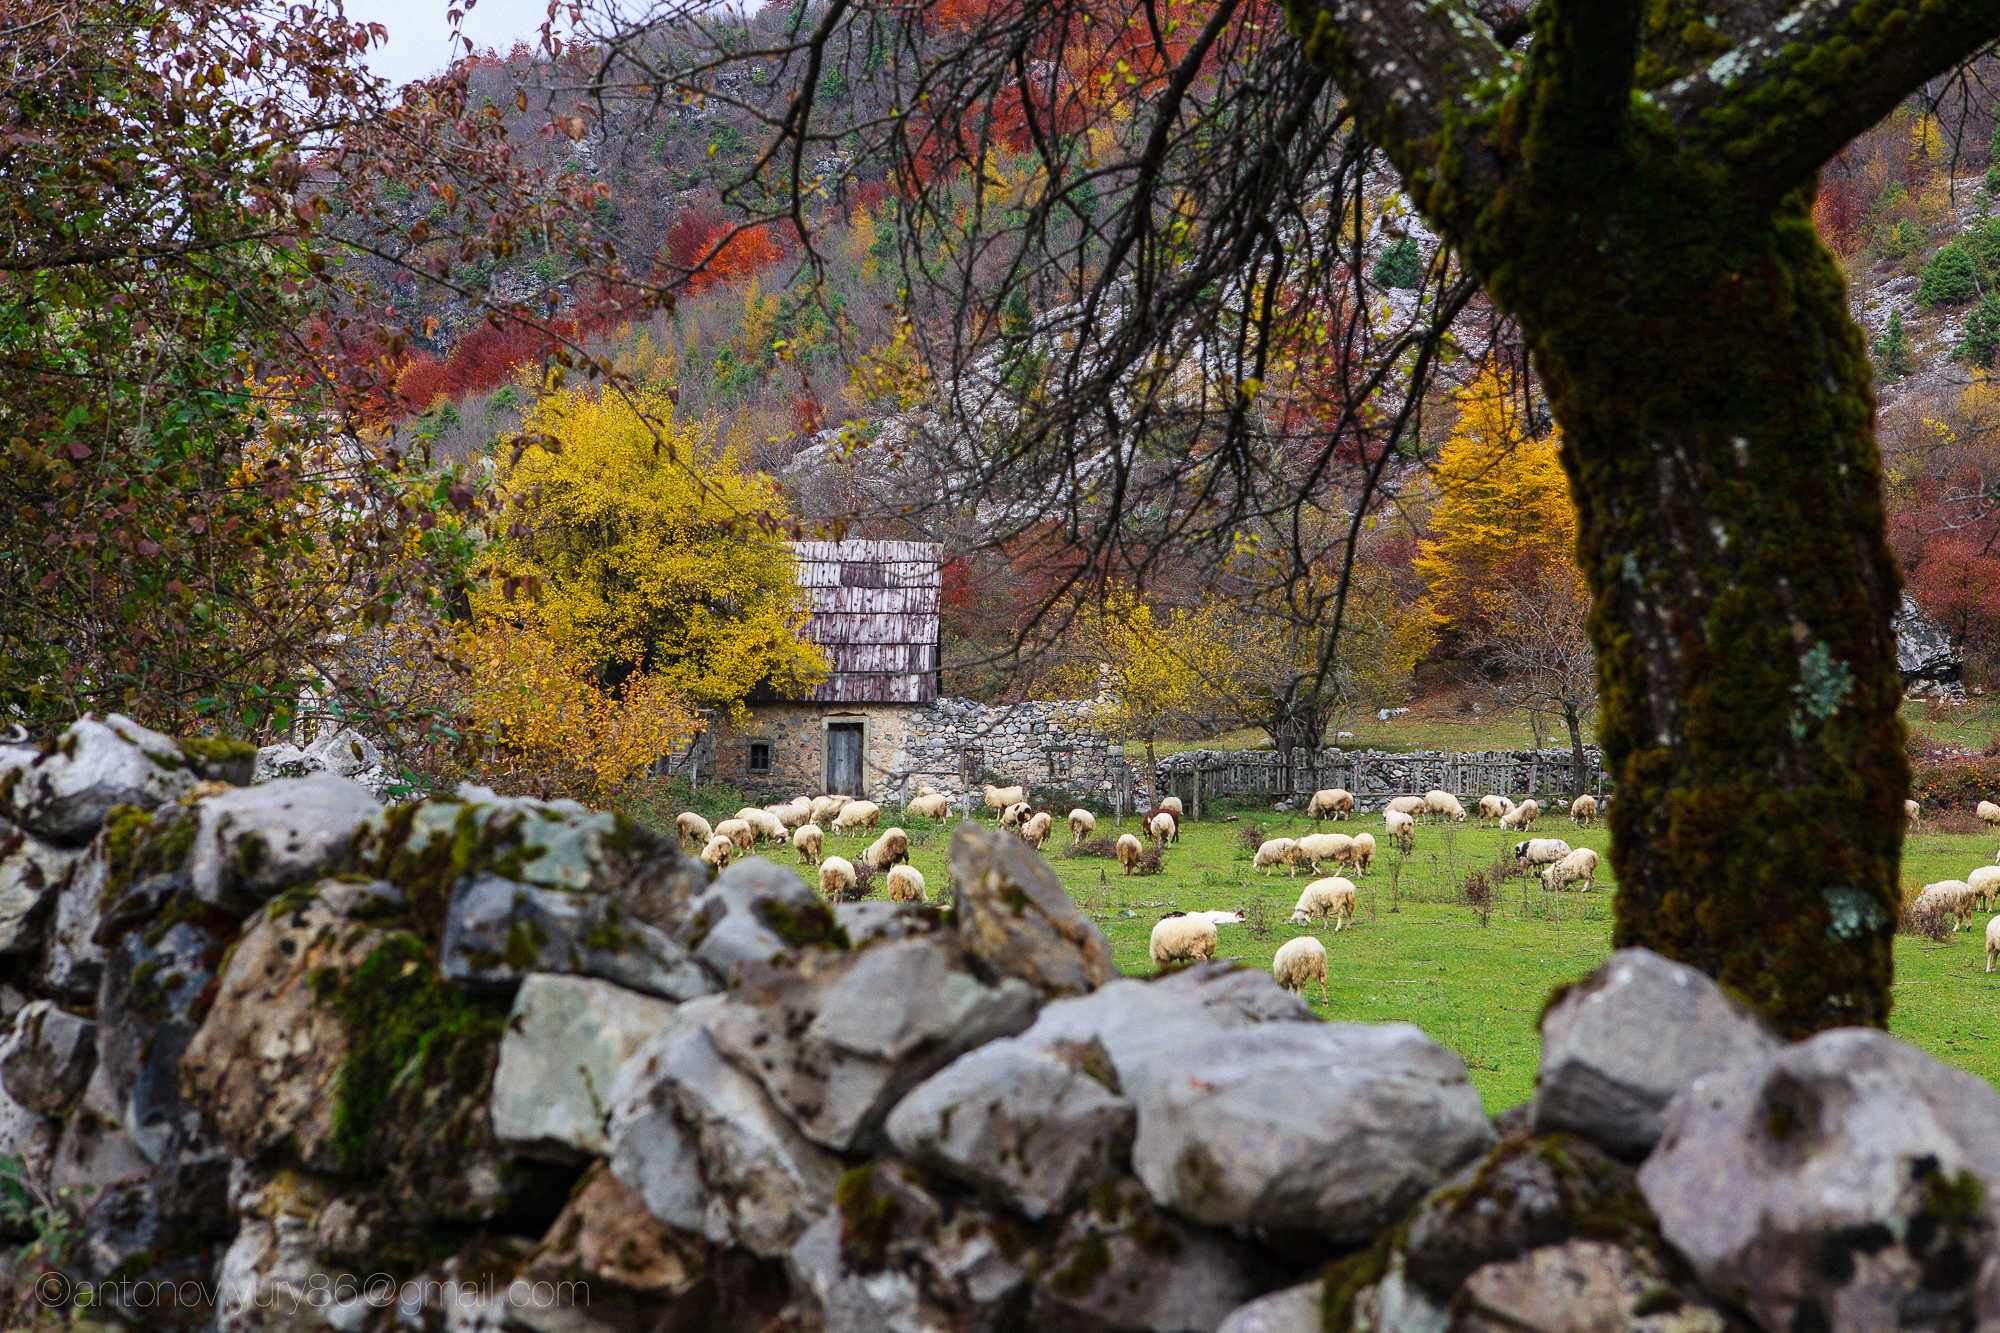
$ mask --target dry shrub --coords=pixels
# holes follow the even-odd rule
[[[1925,810],[1917,821],[1925,833],[1959,836],[1977,835],[1988,831],[1988,827],[1973,812],[1963,809],[1948,809],[1935,813]]]
[[[1149,845],[1143,851],[1134,868],[1135,873],[1144,876],[1159,874],[1165,870],[1163,849],[1156,845]]]
[[[1079,844],[1066,847],[1061,850],[1061,855],[1067,858],[1086,857],[1116,859],[1116,845],[1115,840],[1107,838],[1089,840]]]
[[[1464,902],[1476,912],[1483,927],[1488,925],[1491,912],[1499,895],[1487,872],[1475,870],[1467,874],[1460,884],[1460,895]]]
[[[1920,938],[1935,944],[1945,943],[1953,933],[1956,919],[1950,912],[1917,905],[1917,899],[1921,892],[1921,887],[1912,885],[1905,888],[1898,928],[1899,932]]]
[[[1239,830],[1237,840],[1244,855],[1253,858],[1264,842],[1269,840],[1262,824],[1253,824]]]
[[[837,895],[838,901],[856,901],[869,896],[879,887],[877,883],[878,871],[865,861],[857,860],[853,862],[854,868],[854,883],[851,889]]]

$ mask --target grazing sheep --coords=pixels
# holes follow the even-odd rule
[[[1314,881],[1305,888],[1289,921],[1294,924],[1301,924],[1314,919],[1333,919],[1336,930],[1344,930],[1354,914],[1356,889],[1352,882],[1342,877],[1332,877]]]
[[[891,865],[908,861],[908,838],[906,832],[898,827],[890,827],[872,844],[863,852],[863,860],[878,870],[887,870]]]
[[[1995,970],[1996,958],[2000,958],[2000,915],[1990,920],[1985,932],[1986,972],[1990,974]]]
[[[792,835],[792,844],[797,852],[800,861],[817,866],[821,860],[825,833],[816,824],[808,823],[799,827]]]
[[[1270,872],[1280,865],[1289,867],[1291,876],[1295,877],[1298,864],[1298,845],[1296,840],[1289,838],[1276,838],[1261,843],[1253,858],[1253,868]]]
[[[1216,926],[1205,919],[1183,913],[1175,913],[1162,918],[1152,930],[1149,945],[1150,956],[1157,969],[1175,963],[1185,963],[1212,959],[1219,940]]]
[[[1203,919],[1218,927],[1227,924],[1243,924],[1247,919],[1247,914],[1241,909],[1234,910],[1212,910],[1187,913],[1188,917]]]
[[[1160,799],[1158,808],[1173,815],[1178,824],[1184,817],[1184,808],[1180,798],[1173,796],[1167,796]]]
[[[1513,853],[1518,867],[1524,869],[1554,863],[1569,855],[1572,849],[1564,840],[1543,838],[1524,841],[1514,845]]]
[[[1985,865],[1976,868],[1967,875],[1966,880],[1972,891],[1978,905],[1983,908],[1992,908],[2000,898],[2000,865]]]
[[[1924,886],[1913,904],[1917,910],[1945,913],[1954,917],[1954,930],[1963,928],[1974,906],[1975,890],[1966,881],[1946,880]]]
[[[754,849],[757,833],[748,822],[740,819],[730,819],[719,822],[714,829],[715,835],[727,837],[741,851],[746,853]]]
[[[1990,801],[1980,801],[1976,808],[1976,814],[1980,821],[1989,825],[2000,824],[2000,806]]]
[[[1041,811],[1031,816],[1023,822],[1020,831],[1021,838],[1031,847],[1039,851],[1050,835],[1053,828],[1053,815],[1047,811]]]
[[[826,794],[812,799],[810,803],[810,817],[812,822],[822,823],[835,814],[852,799],[844,795]]]
[[[1414,816],[1404,812],[1388,811],[1385,815],[1385,826],[1387,834],[1395,840],[1400,850],[1407,855],[1412,851],[1414,845],[1415,825]]]
[[[1588,891],[1593,887],[1595,871],[1599,863],[1599,855],[1593,850],[1585,846],[1573,851],[1544,869],[1541,876],[1546,889],[1558,891],[1580,882],[1582,887],[1580,891]]]
[[[1147,826],[1150,835],[1164,847],[1167,843],[1178,840],[1177,821],[1172,813],[1162,810],[1150,818]]]
[[[1914,799],[1906,799],[1903,804],[1907,820],[1913,823],[1919,819],[1921,810],[1919,802]]]
[[[1018,802],[1009,806],[1002,811],[999,818],[999,827],[1011,829],[1017,828],[1030,815],[1031,807],[1027,802]]]
[[[1337,820],[1351,817],[1355,810],[1355,800],[1352,794],[1344,789],[1336,788],[1317,791],[1309,802],[1305,812],[1307,817],[1315,819],[1333,818]]]
[[[985,805],[996,814],[1025,800],[1025,789],[1017,785],[1004,788],[988,786],[983,787]]]
[[[822,895],[830,900],[853,891],[856,881],[856,871],[852,863],[842,857],[828,857],[821,863],[819,887]]]
[[[1442,820],[1448,819],[1454,822],[1464,822],[1468,816],[1456,796],[1442,790],[1435,789],[1426,793],[1424,799],[1424,810]]]
[[[1316,938],[1305,936],[1289,940],[1276,951],[1272,967],[1273,978],[1282,987],[1302,997],[1306,984],[1315,978],[1321,986],[1323,1004],[1327,1003],[1327,957],[1325,948]]]
[[[1528,830],[1539,816],[1540,810],[1538,803],[1531,797],[1517,805],[1501,818],[1500,823],[1501,827],[1522,831]]]
[[[789,836],[783,822],[767,811],[752,807],[745,807],[737,812],[733,818],[748,825],[753,831],[753,842],[759,840],[783,842]]]
[[[769,805],[763,808],[765,812],[778,820],[785,829],[793,829],[810,821],[812,817],[810,801],[802,796],[786,802]]]
[[[926,885],[923,875],[909,864],[900,864],[889,870],[886,883],[888,896],[891,900],[899,902],[928,903]]]
[[[1131,874],[1141,858],[1144,849],[1139,839],[1132,834],[1127,833],[1120,836],[1116,844],[1117,857],[1127,875]]]
[[[1354,835],[1354,844],[1353,863],[1358,873],[1368,873],[1376,856],[1377,847],[1373,835],[1365,832]]]
[[[880,807],[871,801],[851,801],[843,805],[833,821],[834,832],[858,833],[863,829],[874,829],[879,821]]]
[[[1347,863],[1352,855],[1353,839],[1347,835],[1337,834],[1312,834],[1298,840],[1298,861],[1318,871],[1322,862]]]
[[[1506,797],[1496,794],[1486,794],[1481,797],[1477,808],[1480,821],[1482,825],[1489,819],[1499,821],[1514,808],[1513,802]]]
[[[941,794],[933,793],[923,793],[912,799],[906,806],[906,815],[915,815],[923,818],[936,820],[945,818],[949,812],[949,798]]]
[[[1426,808],[1425,798],[1420,796],[1401,796],[1391,799],[1384,807],[1385,811],[1392,811],[1413,816],[1424,812]]]
[[[704,817],[692,812],[683,812],[677,816],[676,826],[683,849],[691,842],[705,846],[713,835],[713,831],[709,823]]]
[[[1571,803],[1570,814],[1573,824],[1581,826],[1594,823],[1598,815],[1598,807],[1595,798],[1587,793],[1578,797]]]
[[[701,860],[719,870],[728,866],[736,846],[727,835],[715,834],[709,840],[700,854]]]
[[[1081,845],[1089,834],[1094,832],[1096,826],[1094,815],[1085,809],[1077,808],[1068,813],[1067,821],[1073,835],[1073,845]]]

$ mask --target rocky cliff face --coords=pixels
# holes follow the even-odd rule
[[[0,749],[0,872],[13,887],[0,1061],[0,1213],[13,1324],[283,1332],[421,1329],[601,1333],[844,1331],[1642,1330],[1976,1328],[2000,1321],[2000,1094],[1877,1032],[1831,1032],[1788,1047],[1691,969],[1628,949],[1550,1006],[1538,1100],[1489,1122],[1458,1058],[1408,1025],[1325,1024],[1263,973],[1206,963],[1148,981],[1118,976],[1102,935],[1014,836],[967,824],[955,834],[949,906],[823,902],[788,869],[752,858],[719,875],[615,815],[463,788],[452,797],[384,808],[366,787],[321,771],[252,784],[247,751],[176,743],[115,717],[78,722],[50,750]]]

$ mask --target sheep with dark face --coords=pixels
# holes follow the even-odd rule
[[[1513,853],[1518,868],[1527,869],[1552,864],[1569,855],[1572,849],[1566,842],[1560,839],[1537,838],[1515,843]]]

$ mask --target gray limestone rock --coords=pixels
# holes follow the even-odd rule
[[[1576,1239],[1535,1249],[1513,1259],[1487,1264],[1470,1275],[1454,1308],[1453,1333],[1706,1333],[1724,1333],[1732,1325],[1717,1308],[1673,1295],[1665,1276],[1649,1254],[1596,1240]]]
[[[794,871],[754,856],[733,864],[692,900],[676,937],[703,964],[726,983],[734,979],[743,963],[767,961],[801,943],[833,942],[838,924],[831,911]]]
[[[314,881],[336,867],[347,851],[357,825],[382,807],[369,790],[344,778],[325,773],[305,777],[280,779],[211,796],[197,803],[198,823],[189,865],[192,888],[200,899],[233,912],[246,913],[288,886]]]
[[[63,1115],[83,1092],[97,1063],[96,1023],[61,1010],[52,1001],[38,1000],[28,1005],[17,1018],[14,1038],[0,1058],[0,1082],[15,1101],[42,1116]]]
[[[1120,1092],[1116,1070],[1100,1041],[1058,1040],[1045,1047],[1015,1036],[991,1042],[923,1082],[897,1105],[885,1128],[900,1155],[938,1170],[993,1197],[1036,1221],[1075,1202],[1092,1184],[1124,1171],[1136,1122],[1134,1106]]]
[[[0,955],[30,951],[39,944],[39,926],[47,919],[45,913],[86,853],[81,849],[58,847],[17,830],[0,833]]]
[[[1957,681],[1962,670],[1962,658],[1944,627],[1924,610],[1912,595],[1906,591],[1891,623],[1897,639],[1897,665],[1906,685],[1918,680]]]
[[[490,1109],[496,1137],[507,1147],[524,1154],[573,1161],[610,1151],[604,1124],[614,1081],[625,1060],[671,1022],[675,1005],[595,978],[535,973],[523,979],[502,1037]]]
[[[1982,1079],[1949,1067],[1876,1029],[1828,1030],[1766,1056],[1695,1080],[1667,1108],[1665,1134],[1638,1174],[1665,1238],[1690,1262],[1706,1288],[1735,1302],[1766,1329],[1973,1328],[2000,1323],[2000,1094]]]
[[[1088,916],[1076,908],[1045,861],[1016,836],[967,821],[955,830],[951,845],[952,874],[957,886],[955,911],[964,948],[986,974],[1022,979],[1046,994],[1058,996],[1085,994],[1119,975],[1102,932]]]
[[[114,1110],[126,1133],[151,1163],[177,1155],[199,1134],[199,1115],[182,1096],[179,1073],[180,1060],[197,1031],[197,1004],[223,949],[216,935],[195,922],[182,920],[155,931],[130,931],[119,941],[106,966],[99,993],[96,1066],[90,1081],[92,1103]]]
[[[1324,1282],[1313,1281],[1276,1291],[1256,1299],[1230,1313],[1218,1327],[1217,1333],[1321,1333]]]
[[[883,1121],[902,1094],[967,1050],[1024,1029],[1033,1019],[1039,993],[1012,977],[990,987],[973,975],[954,939],[939,935],[878,943],[857,951],[803,947],[776,964],[752,962],[741,968],[728,1000],[705,1023],[721,1055],[753,1075],[806,1136],[835,1151],[864,1150],[874,1144]]]
[[[326,771],[325,765],[297,746],[287,742],[259,748],[256,753],[252,775],[252,784],[259,784],[282,778],[302,778],[312,774]]]
[[[67,727],[51,750],[8,776],[8,784],[0,784],[0,815],[47,841],[77,847],[94,837],[114,806],[129,805],[148,811],[189,791],[199,778],[176,740],[148,729],[117,713],[100,720],[87,716]]]
[[[303,749],[303,753],[321,769],[339,777],[353,778],[382,767],[383,757],[378,747],[365,736],[351,728],[342,728],[336,732],[321,738]]]
[[[1459,1059],[1410,1025],[1273,1023],[1187,1042],[1134,1093],[1139,1109],[1133,1166],[1155,1201],[1199,1222],[1321,1234],[1337,1242],[1360,1243],[1395,1220],[1447,1174],[1494,1143],[1491,1125]]]
[[[1707,975],[1641,948],[1620,949],[1546,1010],[1541,1021],[1543,1049],[1532,1120],[1537,1133],[1574,1132],[1631,1161],[1643,1157],[1660,1137],[1664,1108],[1675,1094],[1701,1075],[1765,1057],[1783,1044],[1752,1011],[1726,995]]]
[[[631,918],[618,902],[604,893],[536,886],[484,872],[460,881],[451,893],[441,948],[441,972],[451,982],[476,988],[507,989],[531,972],[556,972],[599,977],[636,991],[680,1001],[715,991],[716,981],[664,932]]]
[[[852,945],[857,948],[870,941],[900,939],[937,929],[937,914],[922,908],[879,899],[837,903],[833,907],[835,921],[845,931]]]

